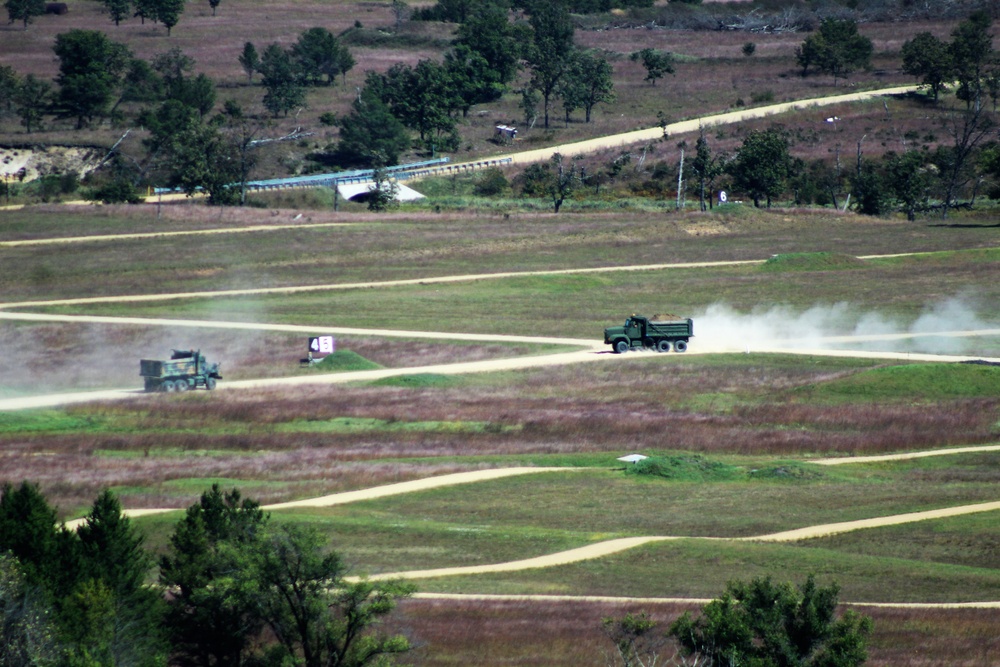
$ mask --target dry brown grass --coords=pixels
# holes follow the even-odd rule
[[[603,657],[612,647],[601,631],[601,618],[645,611],[663,630],[684,611],[697,611],[698,605],[580,602],[503,601],[497,602],[410,600],[403,603],[391,626],[410,635],[420,647],[415,654],[415,662],[428,667],[460,664],[493,667],[513,664],[551,667],[610,664]],[[870,643],[868,666],[875,667],[993,667],[1000,644],[995,631],[1000,615],[998,610],[887,609],[863,607],[856,610],[873,618],[875,630]],[[663,658],[674,655],[673,646],[664,647]]]

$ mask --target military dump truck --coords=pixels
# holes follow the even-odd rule
[[[689,338],[693,336],[693,321],[689,318],[681,318],[671,315],[657,315],[652,318],[634,314],[627,319],[622,327],[612,327],[604,330],[604,343],[611,345],[614,352],[619,354],[634,349],[649,349],[668,353],[672,348],[677,352],[686,352]]]
[[[144,389],[148,392],[181,392],[200,387],[210,390],[215,389],[217,379],[222,379],[219,363],[208,364],[199,350],[172,350],[171,359],[167,361],[155,360],[140,360],[140,374],[144,379]]]

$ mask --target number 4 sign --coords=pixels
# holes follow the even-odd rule
[[[309,337],[309,350],[311,353],[326,354],[332,354],[335,350],[334,336],[321,336],[317,337]]]

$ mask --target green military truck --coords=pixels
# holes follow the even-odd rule
[[[619,354],[635,349],[648,349],[660,352],[669,352],[672,348],[678,352],[686,352],[690,337],[693,337],[693,319],[673,316],[659,315],[650,318],[634,314],[626,320],[623,326],[607,328],[604,332],[604,343],[611,345],[614,352]]]
[[[207,363],[200,350],[172,350],[171,359],[166,361],[158,360],[140,360],[140,374],[144,379],[144,389],[148,392],[182,392],[199,387],[204,387],[208,390],[214,389],[218,379],[222,378],[219,363]]]

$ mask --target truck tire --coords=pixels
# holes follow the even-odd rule
[[[627,352],[631,349],[631,344],[626,340],[620,339],[614,343],[613,349],[615,353],[620,354]]]
[[[161,387],[161,391],[169,393],[172,393],[176,391],[176,386],[174,382],[170,380],[162,381]]]
[[[190,386],[186,379],[183,379],[176,381],[175,385],[178,392],[185,392],[189,390]]]
[[[216,389],[217,380],[213,377],[208,377],[205,383],[206,389],[210,391]]]
[[[656,348],[658,352],[665,353],[670,352],[671,348],[671,343],[667,340],[661,340],[656,344]]]
[[[681,353],[685,352],[687,349],[687,341],[681,340],[677,340],[674,345],[676,352]]]

